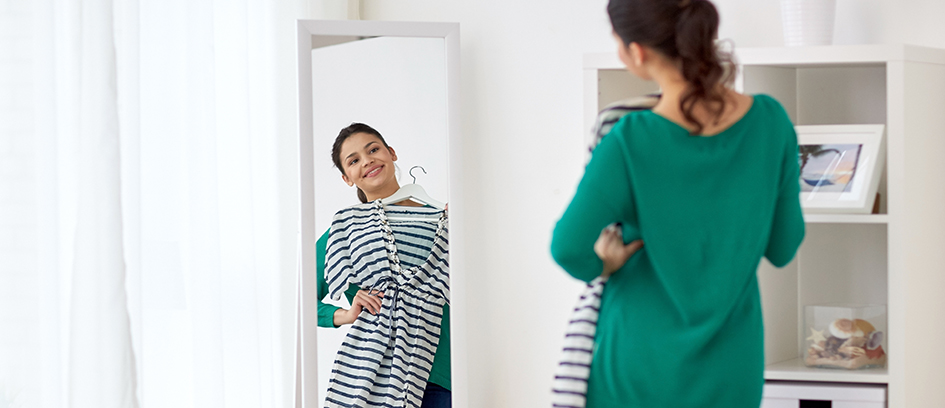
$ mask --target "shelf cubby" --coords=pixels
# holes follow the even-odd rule
[[[888,256],[887,225],[880,223],[808,223],[806,237],[793,262],[784,268],[778,269],[763,261],[759,269],[759,280],[765,319],[766,357],[766,379],[779,380],[863,382],[875,383],[882,382],[888,377],[886,368],[851,371],[804,367],[801,357],[806,354],[808,332],[804,320],[804,307],[810,305],[839,304],[887,304]]]

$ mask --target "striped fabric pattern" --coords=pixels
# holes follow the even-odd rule
[[[591,141],[587,148],[587,160],[590,161],[590,156],[603,137],[607,135],[616,123],[625,115],[630,112],[651,109],[657,104],[660,99],[660,94],[650,94],[645,96],[623,99],[610,104],[600,111],[595,122],[594,128],[592,130]]]
[[[449,301],[448,222],[444,211],[427,207],[383,206],[375,202],[349,207],[335,214],[329,235],[325,270],[330,296],[338,300],[349,286],[354,284],[366,290],[378,290],[384,293],[381,311],[375,316],[364,310],[352,326],[337,354],[324,407],[420,407],[439,339],[443,305]],[[397,221],[398,217],[409,218],[411,221]]]
[[[566,330],[562,355],[555,373],[552,389],[552,406],[556,408],[582,408],[586,406],[587,381],[589,376],[595,342],[595,336],[602,294],[607,278],[599,277],[587,284],[578,301]],[[621,118],[631,112],[651,109],[659,102],[660,94],[653,94],[640,97],[627,98],[608,105],[599,113],[594,126],[587,152],[587,161],[589,161],[593,151]]]
[[[555,373],[553,385],[552,406],[556,408],[583,408],[586,402],[587,382],[589,376],[595,343],[594,338],[596,330],[601,301],[601,297],[607,278],[602,276],[588,283],[578,301],[567,327],[561,359]]]

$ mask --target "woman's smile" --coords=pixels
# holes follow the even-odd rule
[[[374,177],[380,174],[381,170],[383,170],[384,165],[377,165],[366,172],[363,177],[366,178]]]

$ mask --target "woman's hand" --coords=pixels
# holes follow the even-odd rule
[[[336,327],[347,324],[353,323],[361,313],[362,309],[366,309],[372,314],[376,315],[382,308],[382,302],[383,292],[377,291],[373,291],[359,290],[353,298],[351,308],[346,310],[340,308],[336,310],[333,316],[333,322]]]
[[[624,244],[622,236],[622,231],[618,224],[612,224],[603,229],[598,239],[595,243],[594,248],[595,252],[603,262],[603,276],[609,276],[622,267],[632,255],[638,251],[643,245],[643,240],[636,240],[628,244]]]

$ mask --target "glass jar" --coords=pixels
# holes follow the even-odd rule
[[[802,356],[806,366],[813,367],[854,370],[868,368],[885,368],[887,356],[885,351],[887,314],[885,305],[869,305],[826,304],[805,306],[805,317],[806,339],[804,343],[806,349]]]

